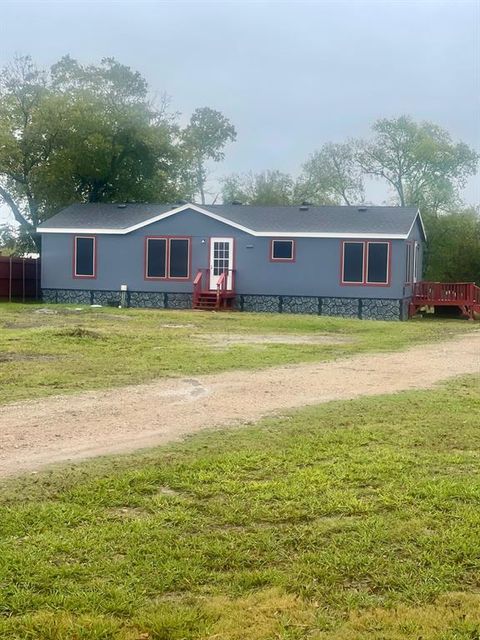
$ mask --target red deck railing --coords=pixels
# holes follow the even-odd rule
[[[473,283],[450,283],[428,282],[419,282],[415,284],[413,294],[413,302],[428,304],[433,303],[447,305],[470,304],[480,303],[480,288]]]
[[[449,306],[455,306],[459,307],[463,315],[473,319],[475,314],[480,312],[480,288],[473,282],[463,283],[419,282],[414,285],[413,294],[410,307],[410,315],[413,315],[420,308],[424,306],[438,307]]]

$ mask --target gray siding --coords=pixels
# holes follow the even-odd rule
[[[421,280],[423,276],[423,252],[424,246],[422,229],[418,217],[408,237],[408,242],[418,242],[419,247],[418,258],[418,267],[417,271],[418,275],[418,280]],[[405,283],[404,288],[404,297],[410,297],[412,294],[413,285]],[[405,280],[406,268],[406,262],[407,242],[403,242],[404,264],[404,278]]]
[[[244,295],[323,296],[327,297],[400,299],[409,294],[405,288],[405,242],[401,240],[392,240],[391,273],[391,286],[342,286],[340,282],[341,239],[296,238],[296,261],[292,263],[270,262],[270,238],[257,238],[193,211],[185,211],[125,235],[97,235],[97,279],[75,279],[72,275],[73,234],[44,234],[42,240],[42,289],[62,289],[118,291],[121,284],[127,284],[130,291],[191,293],[193,278],[198,269],[208,267],[209,238],[213,236],[233,237],[235,241],[236,292]],[[144,238],[149,235],[188,236],[192,239],[191,281],[144,280]],[[412,230],[412,235],[419,232],[419,228]]]

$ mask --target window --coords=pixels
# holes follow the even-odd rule
[[[414,254],[413,261],[414,265],[413,268],[413,282],[417,282],[421,277],[420,270],[420,243],[416,242],[414,244]]]
[[[413,258],[414,254],[413,247],[413,242],[406,242],[406,250],[405,273],[405,283],[410,285],[413,281]]]
[[[148,279],[188,279],[190,276],[190,238],[146,237],[146,257],[145,261],[146,267],[145,277]]]
[[[343,243],[342,262],[342,284],[358,285],[389,286],[390,270],[390,242],[360,241],[348,241]]]
[[[83,278],[96,278],[96,238],[93,236],[76,236],[74,239],[74,277]]]
[[[272,240],[271,247],[271,261],[294,261],[294,252],[295,244],[293,240]]]
[[[169,278],[189,278],[189,239],[170,239],[169,264]]]
[[[376,284],[387,284],[388,280],[388,261],[389,245],[386,243],[368,243],[367,279],[367,283]]]
[[[167,271],[167,239],[163,238],[148,238],[147,243],[147,277],[152,278],[165,278]]]
[[[410,284],[418,282],[419,276],[420,250],[420,243],[412,241],[406,243],[406,264],[405,262],[406,271],[405,280],[406,284]]]
[[[363,266],[364,260],[364,242],[349,242],[344,244],[343,263],[343,276],[342,281],[346,283],[363,284],[364,270]]]
[[[234,240],[226,240],[224,241],[213,241],[213,276],[219,276],[228,271],[230,267],[230,263],[231,245]]]

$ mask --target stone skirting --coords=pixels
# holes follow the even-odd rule
[[[236,297],[233,307],[240,311],[307,314],[366,319],[389,320],[405,320],[408,316],[408,299],[386,299],[331,297],[252,295],[241,294]],[[122,301],[122,294],[118,291],[65,289],[42,289],[42,300],[47,303],[80,304],[98,304],[104,306],[121,306],[142,308],[187,309],[192,307],[192,293],[126,291]]]
[[[192,308],[192,294],[186,293],[146,292],[128,291],[123,294],[124,297],[122,301],[122,293],[118,291],[96,290],[62,289],[42,289],[42,300],[47,303],[76,304],[83,304],[109,306],[117,307],[121,306],[141,308],[162,308],[183,309]]]

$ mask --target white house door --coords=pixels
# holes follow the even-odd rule
[[[210,239],[210,262],[209,267],[210,273],[209,282],[210,280],[209,289],[216,290],[219,279],[222,274],[226,271],[226,290],[232,290],[233,280],[233,250],[234,242],[233,238],[224,238],[214,237]]]

